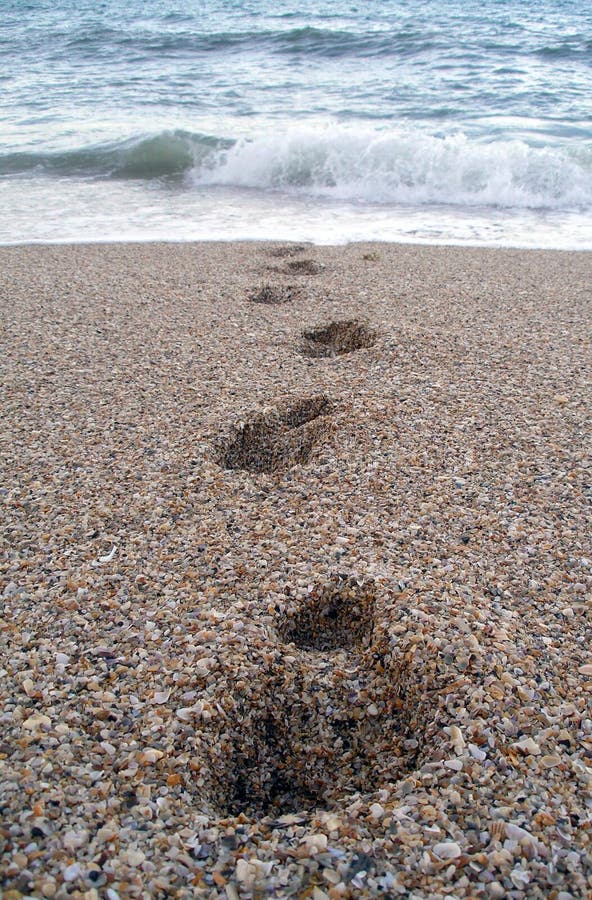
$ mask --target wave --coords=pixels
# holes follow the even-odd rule
[[[566,60],[570,59],[579,60],[583,59],[587,62],[592,61],[592,41],[584,39],[583,35],[566,41],[562,41],[553,45],[543,46],[535,49],[534,54],[552,61]]]
[[[276,33],[273,39],[276,49],[283,53],[303,53],[309,56],[322,56],[328,58],[337,58],[351,55],[360,58],[379,56],[411,56],[432,49],[434,45],[433,36],[411,29],[396,31],[371,31],[354,33],[349,31],[321,29],[309,26]]]
[[[432,48],[435,36],[409,28],[393,30],[378,30],[358,31],[307,26],[287,29],[251,31],[238,31],[202,33],[189,30],[165,32],[118,30],[109,27],[98,26],[75,34],[63,33],[57,51],[92,58],[109,54],[133,54],[135,59],[156,55],[168,57],[183,54],[193,55],[227,51],[256,52],[263,50],[275,54],[335,58],[350,56],[360,58],[379,56],[410,56]]]
[[[592,145],[581,145],[577,153],[560,145],[532,146],[521,140],[475,140],[461,133],[440,136],[417,130],[376,131],[369,128],[331,127],[315,129],[302,127],[235,140],[178,130],[93,147],[46,153],[19,152],[0,156],[0,175],[35,174],[62,177],[168,180],[184,183],[188,187],[225,186],[365,203],[419,205],[447,204],[507,208],[586,210],[592,208]]]
[[[527,42],[509,44],[502,40],[487,40],[477,46],[466,36],[457,35],[457,44],[450,35],[424,24],[391,25],[382,28],[322,27],[311,25],[275,29],[271,28],[221,31],[198,31],[190,27],[167,30],[133,28],[128,25],[120,29],[112,25],[98,24],[73,31],[69,29],[54,29],[49,47],[45,33],[27,34],[27,50],[48,52],[58,58],[64,53],[93,61],[107,57],[132,59],[136,62],[158,57],[194,56],[236,52],[333,59],[350,57],[358,59],[373,57],[409,58],[433,51],[445,51],[448,55],[462,51],[465,59],[481,60],[483,52],[504,58],[511,57],[521,59],[526,54],[553,60],[573,59],[589,61],[592,54],[592,43],[586,34],[577,34],[550,44],[532,45]],[[164,21],[192,24],[191,17],[173,14]],[[14,49],[7,39],[6,48]]]
[[[138,179],[153,179],[180,176],[186,173],[212,153],[232,146],[233,142],[208,135],[177,130],[162,132],[152,136],[146,136],[88,147],[62,151],[34,152],[15,152],[0,156],[0,175],[12,175],[35,171],[60,176],[100,177]]]
[[[108,58],[138,62],[158,58],[190,57],[234,52],[327,59],[342,58],[364,59],[369,57],[408,58],[436,51],[444,52],[448,66],[450,57],[462,52],[465,60],[482,60],[483,54],[520,61],[527,55],[552,60],[569,60],[589,62],[592,57],[592,42],[586,33],[577,33],[547,44],[519,39],[515,42],[489,39],[475,43],[469,34],[458,33],[452,34],[419,20],[403,24],[390,22],[383,27],[343,26],[336,17],[335,27],[309,25],[290,27],[201,31],[194,29],[195,19],[189,15],[170,13],[163,20],[173,27],[163,29],[135,26],[124,19],[120,29],[115,21],[110,24],[98,23],[77,28],[57,27],[52,31],[50,39],[43,29],[26,33],[21,49],[25,52],[48,54],[50,58],[60,59],[65,52],[68,56],[91,61]],[[14,53],[13,40],[0,38],[0,46]]]
[[[232,147],[213,153],[194,169],[193,178],[198,183],[284,191],[343,200],[396,204],[450,204],[539,209],[580,209],[592,207],[592,146],[575,153],[558,146],[533,147],[520,140],[485,142],[470,139],[463,134],[437,136],[417,131],[367,132],[346,128],[321,131],[301,130],[238,141]]]

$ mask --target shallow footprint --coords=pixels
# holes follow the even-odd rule
[[[248,297],[249,302],[267,305],[280,305],[291,302],[300,297],[300,289],[291,285],[281,285],[277,286],[268,284],[265,284],[258,290],[251,293]]]
[[[301,260],[293,260],[287,263],[286,267],[286,271],[291,274],[312,275],[317,275],[324,271],[324,266],[311,259],[303,259]]]
[[[270,248],[267,253],[272,257],[281,258],[285,258],[295,256],[309,249],[309,246],[305,244],[291,244],[289,245],[282,245]]]

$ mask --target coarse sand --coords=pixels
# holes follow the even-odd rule
[[[341,247],[253,243],[4,247],[0,248],[1,365],[0,876],[4,900],[20,898],[361,898],[586,898],[592,897],[592,687],[591,254],[357,243]]]

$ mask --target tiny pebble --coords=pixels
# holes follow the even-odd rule
[[[472,757],[478,761],[484,761],[487,757],[486,752],[474,744],[470,742],[468,745],[469,751]]]
[[[78,863],[75,863],[68,866],[64,869],[63,875],[65,882],[70,882],[76,880],[82,873],[82,869]]]

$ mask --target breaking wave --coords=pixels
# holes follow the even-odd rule
[[[585,210],[592,207],[592,146],[583,143],[576,152],[558,144],[543,147],[530,145],[521,140],[478,141],[461,133],[439,136],[420,131],[375,131],[344,127],[300,128],[235,140],[183,131],[173,131],[92,147],[52,153],[12,153],[0,157],[0,174],[43,173],[47,175],[129,179],[175,179],[189,186],[229,186],[369,203],[418,205],[448,204],[508,208]]]
[[[343,200],[412,205],[437,204],[480,205],[532,209],[585,208],[592,206],[592,148],[588,147],[577,154],[557,146],[533,147],[520,140],[481,143],[459,134],[440,137],[416,131],[382,133],[332,129],[324,131],[302,130],[242,140],[208,157],[194,169],[193,178],[198,183],[294,192]]]

